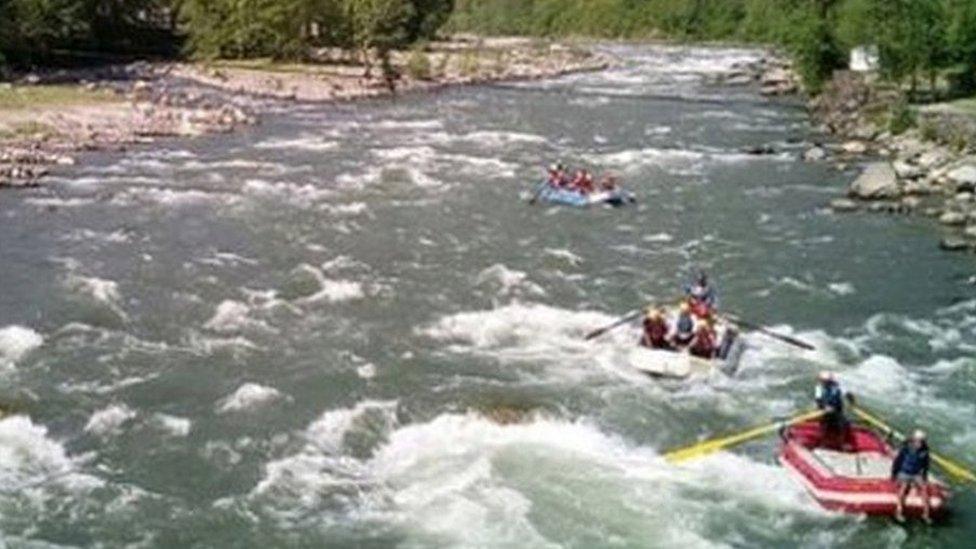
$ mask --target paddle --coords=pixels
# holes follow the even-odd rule
[[[976,484],[976,474],[951,460],[933,452],[930,452],[932,459],[945,471],[958,480],[970,482]],[[859,418],[883,431],[892,435],[901,440],[905,440],[906,436],[889,426],[871,413],[859,406],[854,405],[850,408]]]
[[[528,202],[529,205],[534,205],[538,199],[547,187],[548,183],[544,182],[539,185],[535,193]]]
[[[697,443],[693,445],[668,452],[663,457],[670,463],[675,464],[705,456],[764,436],[786,427],[818,418],[827,412],[821,410],[803,413],[788,420],[776,422],[753,428],[740,433]]]
[[[724,316],[730,323],[735,324],[748,329],[756,331],[770,337],[807,350],[816,350],[813,345],[796,338],[786,335],[774,332],[763,326],[742,319],[734,315],[726,314]]]
[[[638,309],[639,310],[632,311],[611,324],[588,333],[584,338],[587,341],[603,335],[604,334],[618,327],[628,323],[636,319],[642,314],[642,310]]]

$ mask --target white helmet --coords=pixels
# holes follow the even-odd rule
[[[912,435],[912,439],[918,441],[925,441],[927,437],[926,433],[922,430],[918,429],[914,431]]]
[[[818,378],[821,382],[832,381],[836,378],[831,371],[824,370],[819,373]]]

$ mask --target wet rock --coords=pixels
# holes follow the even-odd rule
[[[946,175],[948,182],[953,185],[958,189],[976,190],[976,164],[964,164],[949,171]]]
[[[976,239],[976,225],[967,225],[963,232],[965,236],[971,239]]]
[[[771,155],[776,153],[776,149],[771,145],[767,144],[759,145],[748,146],[743,148],[743,152],[747,154],[754,155]]]
[[[841,146],[841,150],[845,153],[851,155],[862,155],[866,153],[868,149],[867,145],[862,141],[858,141],[849,141],[845,143]]]
[[[918,166],[914,165],[902,160],[893,162],[893,167],[899,179],[914,180],[919,179],[924,175],[924,171]]]
[[[832,200],[831,199],[829,206],[834,212],[843,213],[858,211],[860,208],[859,204],[853,200],[845,198],[837,198]]]
[[[936,187],[925,181],[908,181],[903,186],[903,193],[909,195],[924,196],[933,194],[936,190]]]
[[[966,224],[967,215],[958,211],[946,211],[939,216],[939,223],[949,226],[960,226]]]
[[[824,160],[827,156],[826,150],[822,147],[818,146],[814,146],[803,153],[803,159],[808,162],[813,162],[820,161]]]
[[[962,237],[952,236],[946,236],[940,242],[940,249],[947,251],[965,251],[971,248],[968,241]]]
[[[887,199],[899,197],[901,192],[894,169],[886,162],[875,162],[867,165],[864,171],[850,186],[849,195],[855,198],[867,200]]]
[[[931,170],[943,166],[950,161],[950,156],[943,150],[936,148],[920,154],[915,162],[917,166],[923,170]]]
[[[922,204],[922,200],[916,196],[906,196],[902,198],[901,203],[904,208],[909,211],[914,211],[918,209]]]

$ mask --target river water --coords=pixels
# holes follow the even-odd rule
[[[801,140],[815,138],[800,106],[712,84],[713,76],[759,54],[751,50],[615,47],[623,68],[536,83],[467,88],[378,102],[288,108],[243,134],[164,143],[126,154],[96,154],[42,190],[1,194],[0,395],[27,413],[0,421],[0,529],[7,546],[282,547],[597,547],[970,546],[976,533],[976,498],[958,492],[953,519],[938,528],[905,527],[822,511],[775,463],[775,441],[765,440],[679,468],[662,463],[661,452],[709,435],[729,432],[809,407],[815,372],[834,367],[844,385],[897,425],[925,425],[937,450],[965,458],[976,449],[976,302],[970,282],[972,258],[938,252],[928,220],[827,213],[822,207],[853,175],[796,160]],[[672,299],[683,280],[700,267],[712,273],[726,308],[809,340],[819,349],[808,353],[753,335],[737,376],[664,384],[632,372],[620,358],[637,336],[633,327],[588,344],[580,336],[644,302]],[[618,171],[640,200],[635,208],[578,210],[525,205],[527,192],[553,158]],[[753,158],[739,151],[755,144],[774,144],[778,154]]]

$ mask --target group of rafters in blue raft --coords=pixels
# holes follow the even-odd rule
[[[614,206],[621,206],[637,201],[633,194],[622,189],[619,185],[616,177],[610,174],[604,175],[599,181],[595,181],[591,173],[585,169],[576,169],[571,176],[569,172],[562,164],[552,165],[548,170],[546,179],[536,187],[531,203],[539,201],[554,204],[576,207],[584,207],[603,204]]]

